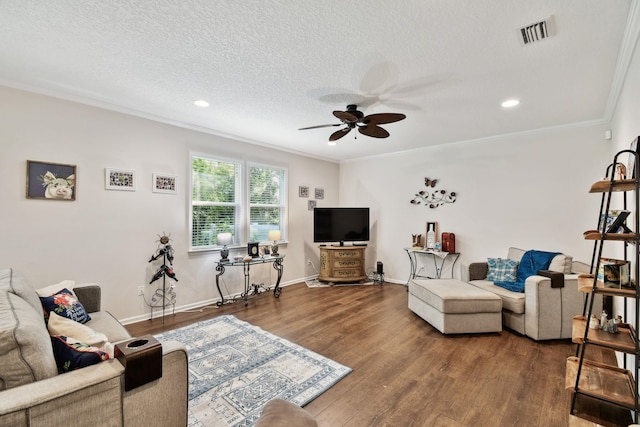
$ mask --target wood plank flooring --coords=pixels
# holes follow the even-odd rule
[[[575,353],[577,347],[568,340],[537,342],[507,330],[500,333],[469,335],[443,335],[408,309],[406,286],[391,284],[380,286],[345,286],[310,288],[302,283],[283,288],[279,300],[267,293],[251,299],[246,307],[241,303],[189,313],[184,312],[166,316],[163,324],[159,318],[126,326],[132,335],[154,334],[224,314],[230,314],[352,368],[353,372],[305,407],[317,419],[320,426],[554,426],[568,426],[571,396],[564,388],[566,358]],[[603,415],[609,418],[608,426],[628,425],[630,421],[624,412],[614,411]],[[612,353],[594,352],[589,357],[596,360],[612,360]]]

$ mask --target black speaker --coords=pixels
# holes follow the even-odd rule
[[[377,263],[377,268],[376,273],[379,274],[383,274],[383,263],[379,261]]]

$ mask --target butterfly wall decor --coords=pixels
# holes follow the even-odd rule
[[[428,191],[422,190],[415,194],[415,197],[410,202],[411,204],[418,205],[423,204],[431,208],[436,208],[447,203],[454,203],[457,197],[455,192],[448,192],[445,190],[434,190],[436,189]],[[424,177],[424,186],[430,189],[435,187],[438,182],[438,179],[431,179]]]

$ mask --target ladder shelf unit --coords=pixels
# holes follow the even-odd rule
[[[615,155],[612,163],[607,168],[607,178],[593,184],[588,192],[602,194],[598,223],[598,230],[589,230],[584,233],[583,239],[594,242],[590,274],[583,274],[578,277],[578,288],[586,295],[583,316],[574,316],[573,323],[572,341],[577,344],[576,355],[568,358],[566,364],[565,388],[572,393],[571,416],[576,414],[577,398],[581,395],[596,400],[605,405],[614,405],[631,411],[633,422],[637,424],[640,407],[637,378],[639,373],[640,345],[637,334],[640,311],[640,292],[638,288],[640,273],[640,182],[638,177],[617,179],[619,165],[627,164],[620,161],[630,155],[633,162],[636,177],[640,171],[640,160],[637,150],[622,150]],[[616,288],[606,287],[602,280],[598,279],[604,245],[616,245],[624,244],[624,260],[631,262],[630,277],[630,288]],[[623,323],[618,323],[618,333],[612,333],[589,327],[589,320],[593,314],[594,300],[599,295],[603,297],[617,297],[625,299],[624,306]],[[624,224],[622,233],[608,232],[606,219],[609,214],[614,193],[621,193],[623,209],[627,210],[627,193],[633,194],[633,208],[627,220],[633,218],[634,231]],[[624,366],[620,367],[590,360],[585,355],[587,347],[591,345],[623,352]],[[632,301],[635,308],[634,313],[628,313],[626,300]]]

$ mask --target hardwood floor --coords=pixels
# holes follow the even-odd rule
[[[570,394],[564,389],[566,357],[575,354],[575,345],[566,340],[537,342],[507,330],[493,334],[463,335],[443,335],[408,309],[406,286],[391,284],[380,286],[346,286],[311,288],[302,283],[283,288],[281,297],[277,300],[269,293],[250,300],[248,307],[241,303],[189,313],[184,312],[166,316],[163,324],[160,318],[126,326],[132,335],[154,334],[225,314],[233,315],[352,368],[352,372],[304,408],[317,418],[320,426],[555,426],[569,426]],[[624,412],[614,411],[603,415],[610,419],[609,426],[628,425],[630,421]],[[590,358],[597,360],[611,359],[612,354],[601,352],[590,354]],[[581,407],[589,407],[588,402],[581,402]]]

